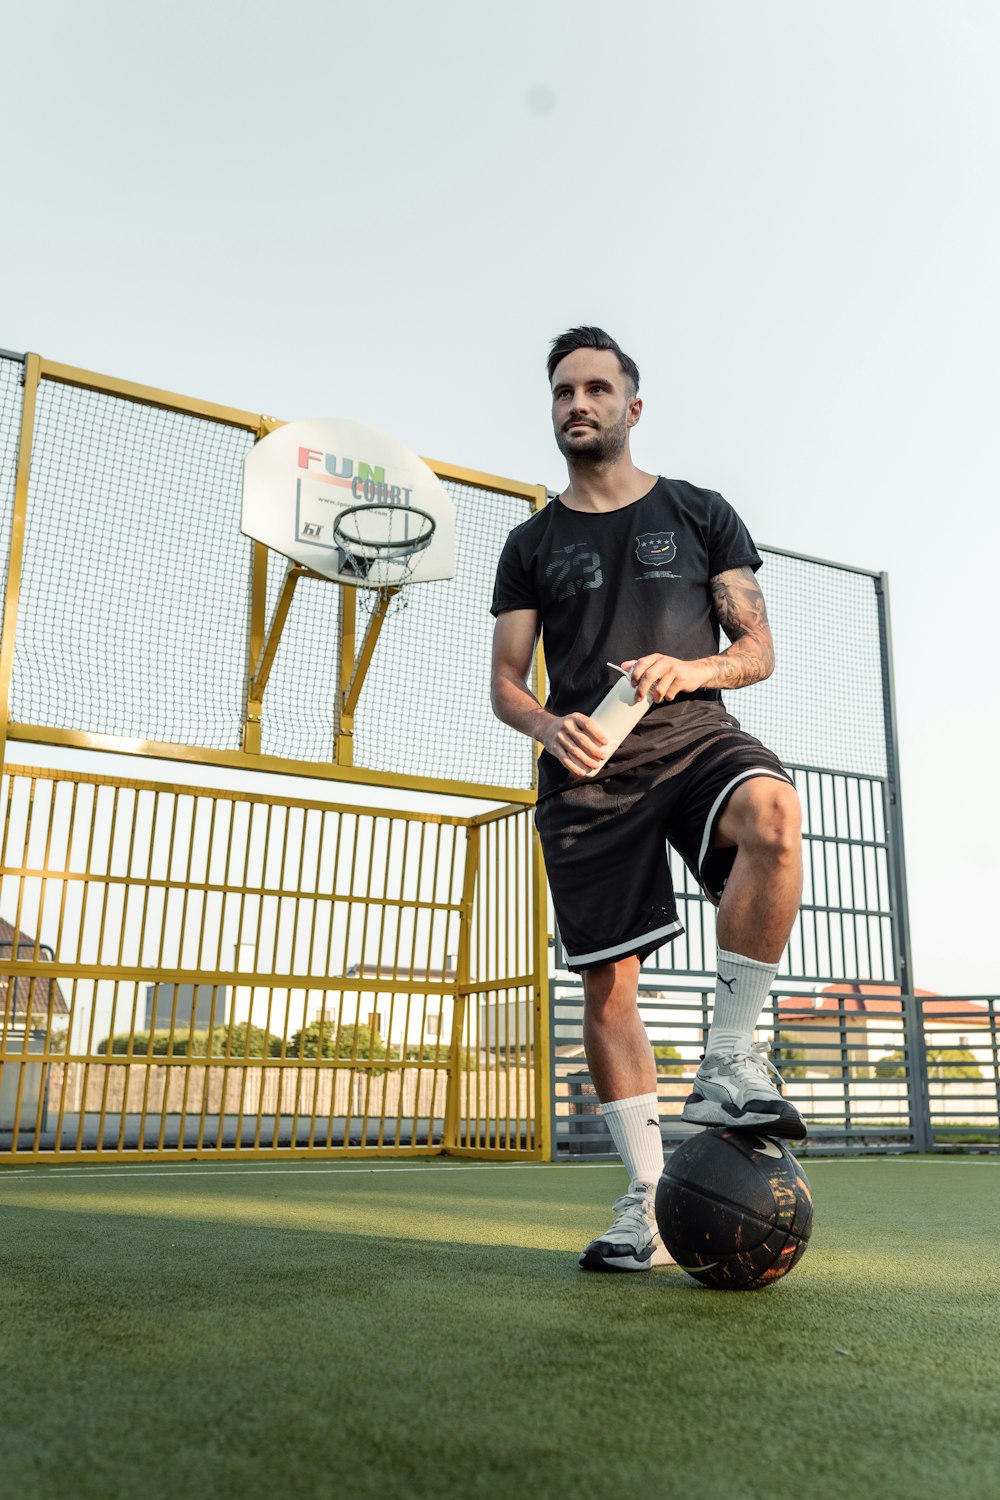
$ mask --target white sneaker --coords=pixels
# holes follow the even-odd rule
[[[649,1271],[652,1267],[675,1263],[661,1242],[655,1219],[653,1192],[642,1181],[631,1184],[630,1191],[612,1204],[616,1217],[609,1230],[589,1244],[579,1258],[581,1268],[594,1271]]]
[[[768,1044],[764,1042],[730,1055],[715,1053],[705,1056],[694,1080],[693,1089],[682,1111],[682,1120],[700,1125],[752,1130],[770,1136],[799,1140],[806,1137],[806,1127],[797,1110],[782,1097],[780,1074],[767,1056]]]

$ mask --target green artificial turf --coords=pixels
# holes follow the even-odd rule
[[[942,1500],[1000,1495],[1000,1161],[962,1158],[807,1162],[817,1208],[814,1241],[790,1277],[758,1293],[712,1293],[675,1268],[642,1275],[588,1276],[575,1265],[580,1246],[605,1226],[623,1178],[619,1167],[359,1163],[213,1164],[8,1171],[0,1174],[0,1296],[3,1310],[0,1487],[17,1500],[157,1497],[450,1497],[681,1497],[685,1500],[827,1499]]]

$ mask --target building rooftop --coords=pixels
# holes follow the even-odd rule
[[[829,985],[813,996],[783,997],[778,1000],[778,1013],[782,1021],[805,1022],[818,1016],[837,1014],[842,1007],[846,1015],[866,1016],[877,1019],[891,1019],[902,1015],[901,989],[898,985],[867,983],[847,983],[840,985]],[[914,994],[923,1000],[922,1010],[926,1021],[932,1024],[958,1024],[989,1027],[990,1021],[988,1005],[983,1001],[960,998],[942,997],[931,991],[916,989]]]
[[[22,931],[17,932],[11,923],[0,917],[0,997],[5,1015],[16,1017],[31,1014],[35,1016],[48,1014],[51,1006],[51,1015],[68,1016],[69,1010],[57,981],[46,978],[21,975],[14,979],[2,970],[5,959],[29,959],[36,956],[45,961],[52,961],[54,957],[50,949]]]

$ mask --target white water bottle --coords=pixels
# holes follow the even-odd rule
[[[607,745],[603,747],[601,765],[585,773],[586,777],[593,777],[604,764],[653,704],[653,699],[648,695],[637,703],[629,672],[613,663],[606,664],[621,675],[618,680],[588,717],[607,737]]]

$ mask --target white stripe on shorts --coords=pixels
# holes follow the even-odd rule
[[[633,952],[638,948],[657,938],[667,939],[683,930],[683,925],[679,919],[663,927],[655,929],[608,948],[584,954],[574,955],[566,954],[567,963],[572,966],[614,959]]]
[[[764,776],[782,780],[788,784],[793,784],[790,777],[782,776],[771,768],[757,767],[742,772],[725,786],[718,795],[710,810],[706,823],[698,861],[698,873],[700,881],[703,865],[709,849],[715,821],[724,802],[739,783],[750,778]]]

